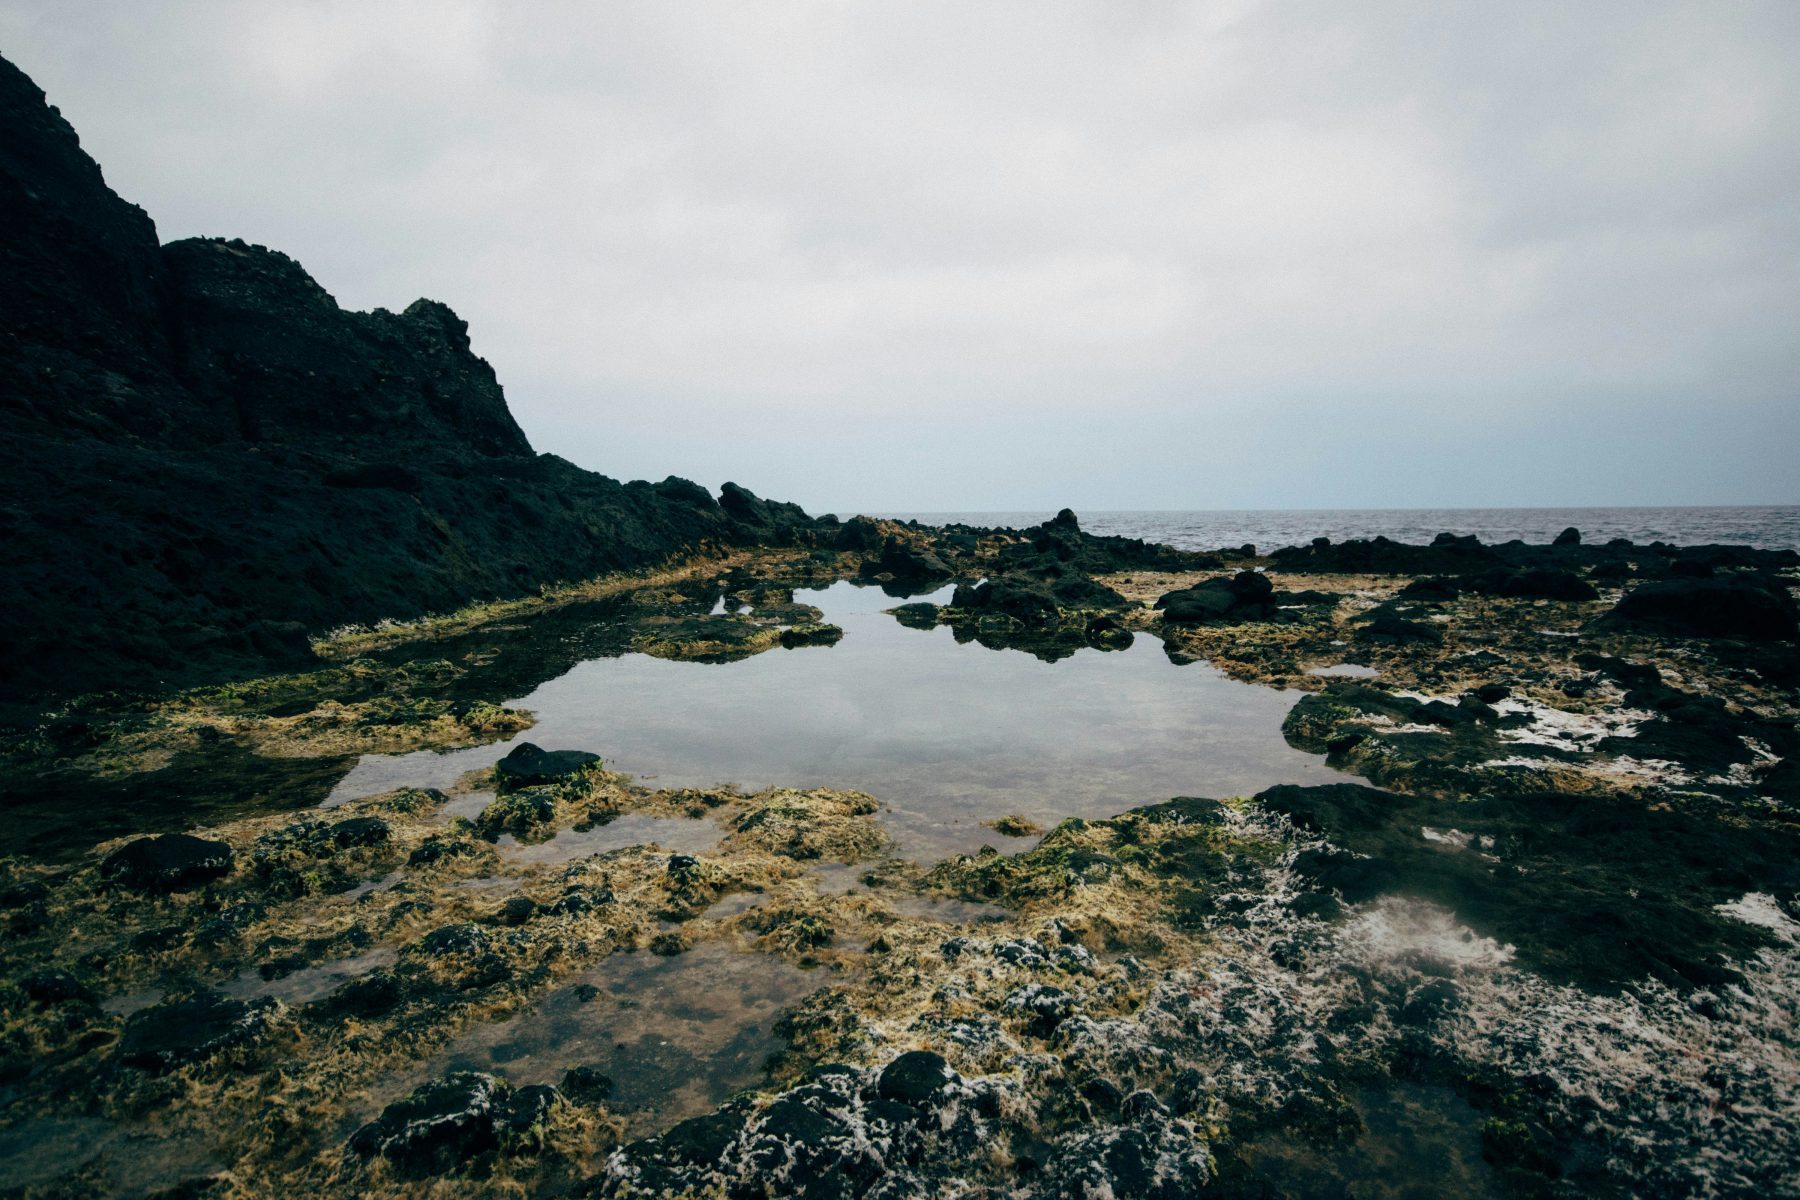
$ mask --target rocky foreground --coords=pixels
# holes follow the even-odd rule
[[[172,801],[120,831],[60,829],[5,865],[0,1150],[34,1146],[8,1195],[398,1195],[1177,1197],[1315,1195],[1800,1195],[1800,868],[1796,555],[1727,547],[1486,545],[1447,536],[1428,547],[1376,541],[1199,555],[1085,534],[1067,513],[1035,530],[927,529],[859,518],[790,550],[752,552],[449,620],[347,633],[318,647],[327,667],[183,693],[83,701],[6,741],[8,776],[72,798],[133,779]],[[1032,848],[918,865],[887,854],[878,798],[851,791],[656,789],[607,771],[602,747],[521,746],[446,792],[403,790],[292,812],[297,790],[217,809],[202,829],[173,798],[183,780],[223,794],[252,762],[310,777],[355,754],[514,737],[533,717],[498,704],[581,659],[633,651],[714,662],[766,653],[828,653],[835,632],[791,591],[847,577],[888,589],[899,621],[1049,660],[1158,637],[1171,658],[1302,691],[1283,732],[1365,782],[1169,802],[1049,830]],[[769,1029],[768,1073],[690,1103],[686,1120],[646,1122],[643,1089],[543,1040],[508,1052],[556,1060],[541,1082],[458,1066],[457,1048],[604,1002],[606,971],[636,960],[809,968]],[[710,829],[705,853],[635,842],[568,858],[539,850],[660,815]],[[682,1079],[650,1041],[642,1044],[645,1077]],[[951,582],[948,606],[907,597]]]

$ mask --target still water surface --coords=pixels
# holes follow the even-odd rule
[[[1178,795],[1231,796],[1283,783],[1318,783],[1344,778],[1282,740],[1280,722],[1302,693],[1235,682],[1206,664],[1172,665],[1156,639],[1141,634],[1127,651],[1083,650],[1059,663],[955,641],[950,629],[910,630],[883,611],[898,602],[878,590],[842,583],[796,594],[846,633],[835,647],[772,651],[728,665],[678,662],[637,654],[586,661],[509,703],[535,712],[539,724],[511,742],[449,752],[366,757],[333,789],[329,804],[403,785],[447,787],[466,772],[492,764],[519,741],[600,753],[611,767],[660,786],[828,786],[859,789],[879,798],[898,853],[928,861],[987,842],[1008,850],[1020,844],[981,825],[1007,813],[1023,815],[1047,827],[1067,816],[1102,817]]]

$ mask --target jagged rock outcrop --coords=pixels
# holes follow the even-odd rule
[[[150,216],[112,192],[72,129],[25,74],[0,59],[0,377],[0,628],[10,652],[0,663],[0,699],[183,682],[308,661],[307,635],[341,623],[403,617],[657,561],[704,543],[791,543],[811,535],[805,513],[728,484],[721,502],[687,480],[621,483],[533,450],[511,415],[492,367],[473,352],[466,326],[445,304],[423,299],[400,311],[347,312],[290,257],[244,242],[194,238],[160,246]]]

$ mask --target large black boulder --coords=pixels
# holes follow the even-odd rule
[[[1237,622],[1270,619],[1276,612],[1273,584],[1265,575],[1252,571],[1242,571],[1234,576],[1209,579],[1190,588],[1167,593],[1157,601],[1155,607],[1163,611],[1165,620],[1176,623]]]
[[[233,853],[229,844],[178,833],[140,839],[108,855],[101,864],[100,875],[106,882],[146,892],[169,892],[185,890],[228,875],[233,866]]]
[[[1610,622],[1648,627],[1683,636],[1743,638],[1753,640],[1793,639],[1800,634],[1800,614],[1790,593],[1781,582],[1749,576],[1671,579],[1644,584],[1622,598],[1609,615]]]
[[[600,756],[586,751],[572,750],[548,751],[526,741],[516,746],[495,765],[496,776],[503,789],[513,789],[554,782],[574,774],[600,762]]]

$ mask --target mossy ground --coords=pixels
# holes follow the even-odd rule
[[[677,956],[720,946],[813,971],[818,987],[781,1019],[770,1088],[802,1087],[818,1063],[882,1064],[904,1049],[931,1049],[1000,1092],[987,1156],[958,1165],[961,1188],[1025,1187],[1051,1144],[1149,1111],[1125,1097],[1147,1090],[1197,1138],[1221,1188],[1272,1188],[1256,1149],[1299,1140],[1328,1165],[1381,1105],[1444,1088],[1469,1105],[1489,1182],[1523,1194],[1776,1193],[1794,1180],[1795,1109],[1778,1084],[1796,1051],[1785,1012],[1800,927],[1755,897],[1791,883],[1794,811],[1775,787],[1797,706],[1792,683],[1737,647],[1611,632],[1593,622],[1610,600],[1542,603],[1474,597],[1414,605],[1396,577],[1286,576],[1283,585],[1342,596],[1284,621],[1172,629],[1145,606],[1116,612],[1122,626],[1160,636],[1176,660],[1203,659],[1240,678],[1306,690],[1288,736],[1392,791],[1171,801],[1099,821],[1066,820],[1018,855],[986,851],[927,867],[887,856],[878,797],[836,790],[651,789],[601,767],[466,806],[487,781],[464,780],[453,819],[443,794],[410,790],[357,799],[328,813],[217,812],[207,832],[235,849],[232,876],[195,892],[149,897],[100,886],[93,856],[4,862],[8,937],[0,968],[0,1052],[11,1088],[0,1122],[83,1120],[144,1133],[170,1176],[209,1175],[223,1196],[555,1193],[599,1172],[628,1125],[603,1099],[556,1106],[531,1133],[433,1183],[344,1157],[344,1139],[470,1031],[534,1008],[618,953]],[[200,762],[301,764],[323,771],[366,751],[461,745],[513,733],[531,719],[494,703],[538,670],[527,634],[600,597],[607,621],[582,616],[569,653],[639,649],[723,659],[817,623],[786,587],[856,572],[866,555],[712,569],[437,623],[334,642],[334,666],[146,702],[89,701],[8,742],[9,764],[132,786]],[[121,1064],[130,1006],[259,978],[300,978],[332,963],[368,963],[361,978],[258,1017],[256,1034],[161,1075]],[[709,850],[681,855],[649,842],[567,858],[557,839],[625,819],[682,818],[717,830]],[[74,1197],[115,1187],[118,1154],[106,1157],[13,1194]],[[1443,641],[1390,646],[1360,635],[1376,610],[1432,624]],[[1205,576],[1136,571],[1104,580],[1141,603]],[[1660,777],[1633,768],[1632,737],[1682,760]],[[1349,660],[1380,671],[1373,683],[1307,674]],[[996,560],[1015,539],[991,538],[962,561]],[[1462,694],[1496,684],[1509,695],[1481,710]],[[1735,1106],[1734,1128],[1708,1126],[1712,1104]]]

